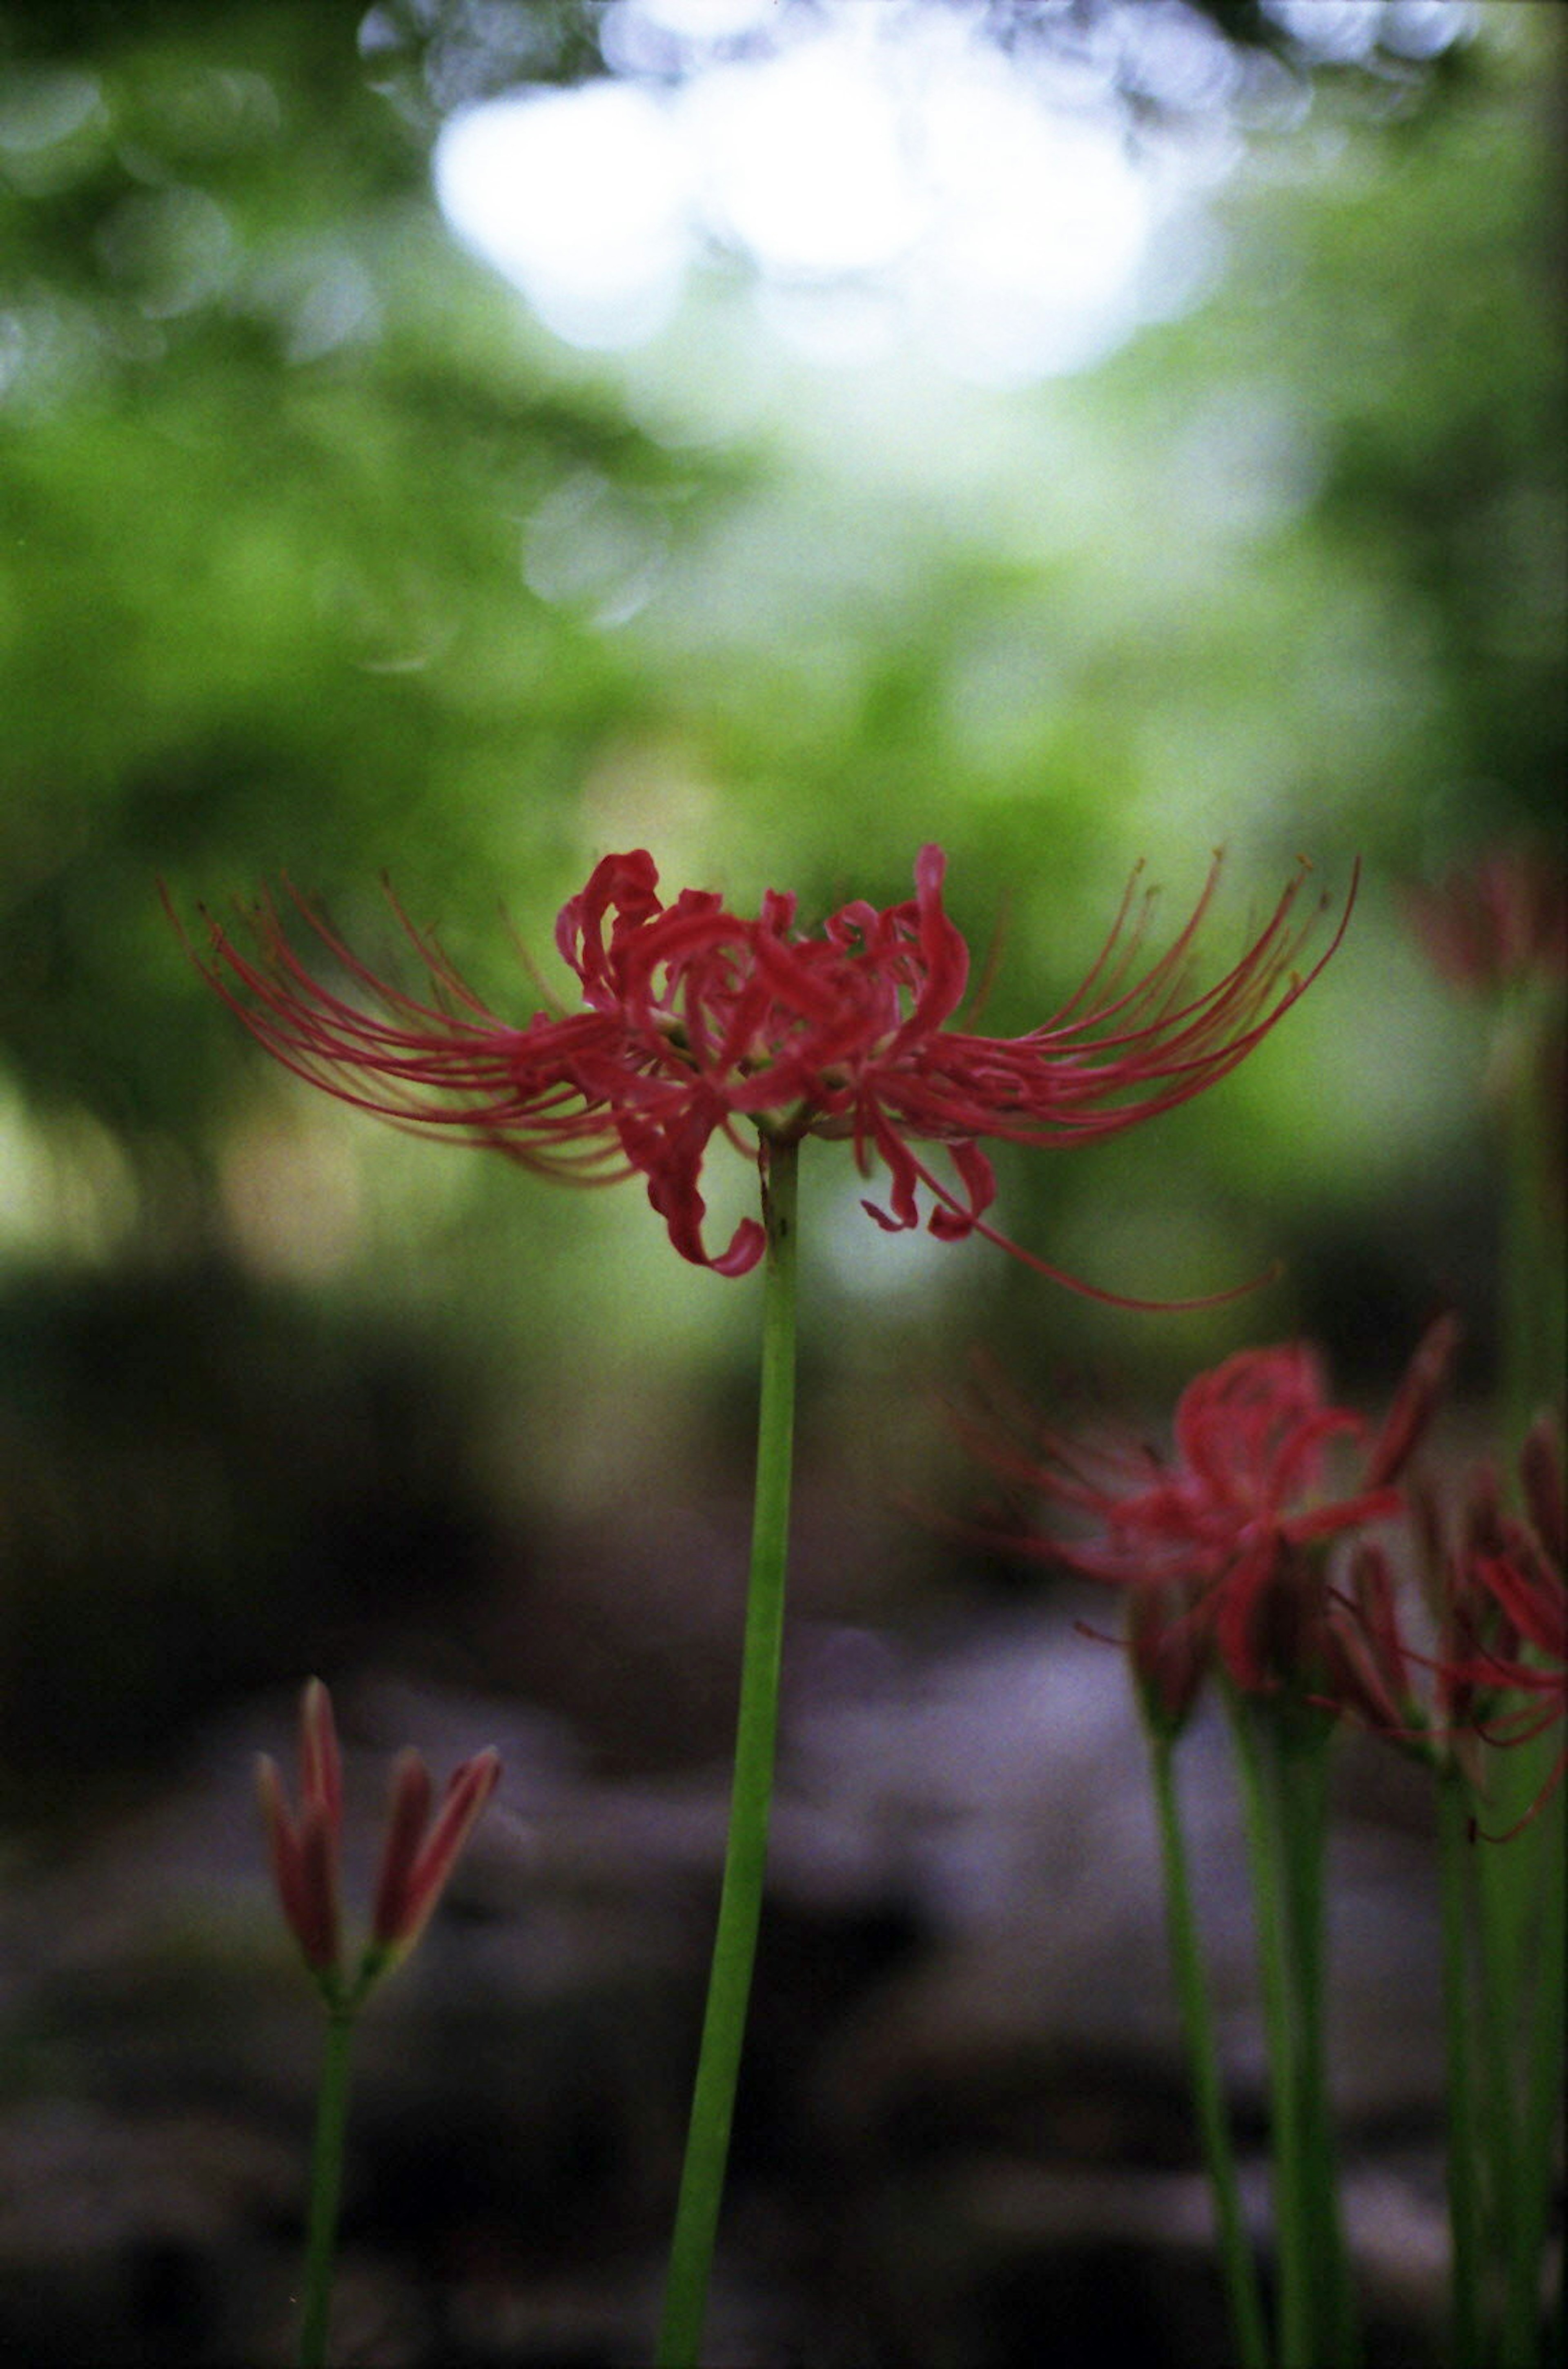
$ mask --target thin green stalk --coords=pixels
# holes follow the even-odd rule
[[[1557,1798],[1520,1828],[1546,1773],[1531,1746],[1488,1755],[1491,1783],[1483,1795],[1456,1778],[1454,1815],[1466,1838],[1453,1847],[1464,1861],[1474,1941],[1474,2013],[1481,2039],[1473,2136],[1477,2185],[1480,2360],[1508,2369],[1536,2369],[1559,2340],[1548,2327],[1543,2354],[1541,2268],[1560,2140],[1564,2041],[1562,2005],[1564,1969],[1562,1802]]]
[[[1528,1917],[1529,1851],[1527,1834],[1504,1843],[1485,1837],[1505,1833],[1517,1814],[1515,1804],[1516,1756],[1511,1752],[1489,1754],[1490,1772],[1498,1780],[1495,1791],[1471,1795],[1471,1814],[1481,1833],[1473,1855],[1481,2098],[1480,2143],[1487,2240],[1487,2311],[1494,2315],[1501,2306],[1500,2286],[1514,2249],[1520,2194],[1518,2043]]]
[[[1560,1791],[1531,1825],[1507,1844],[1478,1847],[1509,1850],[1528,1843],[1539,1890],[1529,1999],[1519,2001],[1524,2030],[1522,2112],[1518,2122],[1518,2165],[1513,2194],[1515,2218],[1508,2233],[1506,2300],[1501,2355],[1503,2369],[1532,2369],[1541,2357],[1541,2265],[1556,2160],[1562,2102],[1564,1960],[1563,1801]]]
[[[1310,1710],[1282,1706],[1272,1725],[1288,1924],[1288,1973],[1295,2018],[1302,2160],[1300,2203],[1316,2267],[1314,2290],[1319,2359],[1352,2369],[1359,2352],[1339,2196],[1326,2045],[1325,1895],[1330,1722]]]
[[[1451,2347],[1453,2369],[1479,2369],[1485,2357],[1482,2330],[1481,2197],[1478,2183],[1480,2157],[1471,2026],[1475,2004],[1471,1949],[1473,1901],[1470,1790],[1457,1769],[1449,1767],[1438,1776],[1438,1793],[1448,2123],[1448,2184],[1450,2232]]]
[[[349,2055],[354,2025],[354,2008],[341,2002],[329,2008],[312,2158],[306,2257],[303,2275],[300,2349],[300,2369],[322,2369],[326,2361],[333,2273],[336,2251],[349,2088]]]
[[[1269,2348],[1253,2260],[1244,2227],[1228,2119],[1222,2097],[1216,2042],[1191,1892],[1190,1875],[1174,1782],[1172,1739],[1151,1733],[1150,1750],[1164,1875],[1168,1936],[1205,2158],[1213,2197],[1222,2269],[1241,2369],[1268,2369]]]
[[[1278,2356],[1281,2369],[1324,2369],[1316,2345],[1312,2232],[1304,2207],[1299,2036],[1288,1965],[1288,1928],[1282,1893],[1277,1790],[1260,1732],[1262,1722],[1254,1706],[1228,1687],[1226,1699],[1230,1720],[1246,1836],[1271,2080],[1271,2142],[1276,2249],[1278,2283]]]
[[[657,2358],[658,2369],[696,2369],[721,2200],[761,1904],[775,1746],[790,1494],[794,1403],[797,1145],[777,1142],[768,1147],[764,1199],[766,1230],[758,1456],[731,1811],[715,1940]]]
[[[1486,2123],[1494,2182],[1494,2258],[1504,2280],[1501,2361],[1505,2369],[1532,2369],[1541,2357],[1541,2258],[1556,2164],[1562,2081],[1563,1872],[1561,1799],[1515,1834],[1545,1780],[1552,1745],[1545,1741],[1489,1754],[1495,1794],[1480,1811],[1483,1830],[1510,1836],[1505,1843],[1479,1845],[1480,1951],[1487,2042]],[[1560,1025],[1554,983],[1539,976],[1519,983],[1507,1016],[1506,1195],[1503,1233],[1503,1436],[1516,1446],[1541,1408],[1561,1401],[1568,1333],[1568,1265],[1562,1254],[1560,1073],[1550,1050]],[[1550,2344],[1562,2341],[1561,2296]]]

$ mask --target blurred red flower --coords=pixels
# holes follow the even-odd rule
[[[1472,1483],[1461,1551],[1442,1571],[1447,1653],[1438,1671],[1438,1689],[1455,1728],[1467,1727],[1487,1743],[1503,1745],[1527,1743],[1568,1717],[1568,1583],[1564,1570],[1564,1482],[1553,1425],[1544,1416],[1531,1429],[1519,1459],[1528,1519],[1513,1516],[1499,1504],[1494,1476],[1482,1471]],[[1566,1742],[1531,1808],[1507,1832],[1514,1833],[1538,1813],[1568,1770]]]
[[[1331,1404],[1320,1359],[1305,1342],[1240,1353],[1190,1383],[1176,1404],[1173,1455],[1120,1437],[1079,1441],[1034,1424],[1015,1443],[968,1422],[961,1431],[996,1471],[1083,1520],[1085,1536],[1041,1539],[1031,1551],[1067,1567],[1132,1590],[1127,1639],[1146,1700],[1156,1715],[1179,1724],[1207,1670],[1217,1665],[1246,1691],[1296,1684],[1319,1700],[1347,1664],[1333,1628],[1355,1617],[1356,1598],[1333,1598],[1314,1548],[1402,1513],[1405,1499],[1396,1482],[1438,1403],[1458,1332],[1447,1317],[1430,1328],[1377,1433],[1357,1413]],[[1348,1487],[1331,1486],[1331,1452],[1337,1444],[1356,1453]],[[1368,1642],[1380,1667],[1388,1641],[1378,1633]]]
[[[1456,987],[1491,992],[1529,978],[1560,979],[1568,968],[1568,885],[1561,857],[1539,845],[1496,849],[1466,864],[1455,864],[1436,885],[1406,890],[1406,910],[1435,967]]]
[[[432,940],[404,921],[431,977],[433,1000],[421,1001],[374,977],[301,898],[293,900],[343,979],[345,992],[318,978],[290,944],[275,905],[264,900],[248,915],[253,954],[210,917],[206,973],[264,1047],[297,1073],[360,1108],[500,1150],[530,1167],[586,1184],[639,1173],[681,1255],[727,1276],[747,1272],[762,1254],[763,1229],[749,1216],[715,1257],[703,1242],[702,1162],[715,1134],[740,1145],[743,1122],[767,1145],[813,1135],[849,1141],[863,1176],[879,1162],[889,1177],[885,1203],[864,1203],[876,1222],[893,1231],[919,1224],[918,1188],[930,1196],[929,1230],[945,1240],[977,1231],[1016,1250],[985,1222],[996,1184],[981,1139],[1058,1145],[1119,1131],[1193,1097],[1240,1062],[1294,1003],[1338,945],[1351,906],[1310,968],[1297,967],[1323,906],[1299,915],[1299,874],[1241,957],[1204,990],[1193,989],[1191,958],[1218,880],[1218,860],[1194,913],[1165,952],[1137,971],[1153,899],[1130,887],[1104,947],[1079,991],[1050,1020],[1015,1038],[990,1037],[950,1026],[968,983],[968,949],[943,906],[944,853],[927,845],[916,860],[914,898],[884,910],[852,901],[811,935],[795,929],[794,896],[770,891],[755,920],[732,914],[716,893],[686,889],[666,905],[646,851],[607,856],[559,915],[555,942],[581,988],[581,1008],[509,1024],[482,1004]],[[944,1146],[952,1172],[940,1177],[912,1146]]]

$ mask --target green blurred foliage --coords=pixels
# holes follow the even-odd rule
[[[498,1422],[492,1460],[521,1500],[646,1491],[747,1402],[754,1292],[681,1267],[638,1191],[570,1196],[490,1162],[387,1136],[270,1071],[195,975],[158,905],[160,878],[186,919],[285,874],[317,894],[372,964],[409,965],[377,885],[383,875],[498,1007],[535,1008],[514,933],[553,971],[550,918],[606,847],[649,844],[671,884],[795,887],[809,915],[847,895],[903,896],[922,839],[950,849],[950,904],[978,952],[1002,933],[988,1025],[1030,1026],[1072,990],[1139,856],[1167,883],[1172,927],[1198,892],[1215,843],[1231,853],[1211,949],[1218,968],[1307,852],[1337,900],[1359,851],[1369,872],[1346,948],[1277,1038],[1204,1104],[1082,1157],[1002,1160],[1001,1224],[1044,1254],[1114,1288],[1159,1295],[1219,1290],[1285,1254],[1290,1278],[1254,1300],[1168,1321],[1109,1315],[1029,1283],[997,1253],[876,1235],[843,1162],[819,1148],[805,1182],[819,1219],[808,1353],[830,1403],[943,1373],[980,1335],[1042,1372],[1098,1358],[1165,1391],[1201,1356],[1310,1322],[1386,1375],[1438,1298],[1486,1305],[1491,1214],[1479,1022],[1425,975],[1396,889],[1454,849],[1549,826],[1562,767],[1562,248],[1553,190],[1563,42],[1552,11],[1495,6],[1429,77],[1321,74],[1310,105],[1258,128],[1216,208],[1221,248],[1203,293],[1087,372],[1001,395],[894,365],[830,374],[768,348],[733,271],[708,272],[663,338],[618,358],[563,347],[442,226],[427,172],[442,110],[495,88],[601,70],[593,7],[360,7],[29,9],[3,19],[0,186],[0,1252],[31,1304],[41,1276],[187,1276],[215,1255],[347,1322],[380,1310],[490,1353],[524,1419]],[[714,1240],[754,1189],[739,1162],[714,1178]],[[1213,6],[1234,39],[1290,46],[1257,9]],[[898,1425],[860,1478],[879,1488],[910,1442]],[[10,1379],[31,1368],[29,1319],[8,1333]]]
[[[82,1102],[124,1130],[183,1124],[225,1067],[223,1032],[204,1024],[150,892],[160,873],[181,900],[197,886],[221,896],[287,866],[315,887],[361,896],[384,864],[439,898],[459,882],[513,876],[552,846],[591,750],[640,698],[619,650],[575,613],[529,598],[518,580],[520,522],[558,480],[595,470],[683,521],[702,489],[598,394],[542,387],[512,330],[511,306],[444,236],[424,179],[424,143],[365,82],[347,11],[327,29],[311,10],[210,11],[91,63],[15,70],[10,105],[31,144],[6,151],[14,186],[0,247],[15,302],[0,486],[6,618],[6,792],[0,821],[0,1030],[19,1079],[43,1100]]]

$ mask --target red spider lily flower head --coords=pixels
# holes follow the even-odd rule
[[[1520,1520],[1501,1507],[1491,1474],[1477,1475],[1467,1514],[1463,1549],[1447,1568],[1448,1656],[1439,1670],[1439,1685],[1453,1720],[1465,1722],[1483,1743],[1517,1745],[1544,1734],[1568,1717],[1568,1584],[1564,1573],[1564,1494],[1561,1457],[1552,1425],[1544,1416],[1532,1427],[1520,1459],[1528,1520]],[[1506,1839],[1537,1815],[1568,1770],[1566,1742],[1532,1806],[1498,1840]]]
[[[1037,1551],[1067,1567],[1132,1590],[1128,1639],[1149,1707],[1184,1715],[1207,1669],[1217,1665],[1244,1691],[1292,1687],[1321,1699],[1337,1658],[1329,1636],[1329,1594],[1317,1549],[1404,1510],[1397,1478],[1435,1409],[1457,1329],[1445,1318],[1425,1337],[1381,1431],[1329,1401],[1320,1358],[1304,1342],[1238,1354],[1188,1385],[1175,1409],[1173,1455],[1115,1437],[1084,1443],[1032,1425],[1025,1443],[997,1442],[969,1425],[965,1433],[994,1469],[1079,1518],[1082,1535],[1042,1540]],[[1331,1487],[1330,1459],[1336,1448],[1359,1453],[1359,1470],[1344,1492]]]
[[[323,1682],[312,1677],[303,1691],[300,1718],[300,1807],[297,1816],[290,1805],[278,1768],[267,1755],[258,1759],[257,1780],[274,1883],[282,1913],[329,2007],[356,2006],[377,1979],[413,1949],[485,1804],[499,1780],[500,1762],[494,1750],[483,1751],[453,1772],[441,1810],[428,1833],[431,1780],[418,1753],[404,1753],[395,1766],[390,1814],[370,1938],[351,1986],[346,1979],[342,1951],[340,1875],[343,1810],[340,1758],[330,1697]]]
[[[1196,1095],[1239,1063],[1293,1004],[1340,943],[1349,901],[1326,949],[1305,972],[1299,959],[1323,906],[1299,914],[1299,875],[1239,960],[1200,990],[1190,978],[1197,935],[1215,892],[1219,860],[1193,915],[1164,952],[1138,970],[1151,903],[1129,890],[1104,948],[1080,990],[1048,1022],[1014,1038],[990,1038],[952,1025],[968,982],[968,949],[943,907],[944,854],[928,845],[916,860],[914,897],[883,910],[854,900],[811,934],[795,927],[794,897],[770,891],[755,919],[733,914],[715,892],[685,889],[666,904],[646,850],[607,856],[558,916],[556,945],[579,984],[580,1008],[508,1023],[487,1010],[433,943],[406,923],[433,980],[433,1001],[420,1001],[376,978],[300,899],[294,901],[346,981],[346,994],[318,978],[293,949],[270,902],[250,914],[254,954],[212,921],[204,970],[260,1043],[294,1071],[347,1101],[400,1122],[497,1149],[533,1169],[585,1183],[639,1174],[680,1254],[727,1276],[747,1272],[762,1254],[763,1228],[747,1217],[716,1255],[704,1242],[703,1162],[715,1136],[767,1147],[813,1135],[849,1141],[862,1175],[887,1171],[886,1199],[864,1204],[877,1224],[896,1231],[918,1225],[924,1191],[931,1233],[950,1240],[976,1231],[1015,1251],[985,1219],[997,1188],[982,1140],[1061,1146],[1120,1131]],[[941,1146],[949,1168],[940,1175],[914,1146]]]
[[[1435,967],[1453,985],[1489,993],[1530,979],[1561,979],[1568,970],[1568,881],[1560,857],[1537,845],[1500,849],[1471,864],[1454,866],[1436,887],[1408,889],[1405,909]]]

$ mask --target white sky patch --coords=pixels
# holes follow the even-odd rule
[[[751,254],[773,276],[835,277],[892,266],[924,229],[925,204],[902,136],[905,109],[885,58],[868,42],[829,36],[759,64],[718,68],[692,78],[677,105],[678,136],[699,161],[708,224]]]
[[[1153,190],[1127,159],[1116,128],[1105,120],[1047,110],[998,56],[973,59],[968,74],[933,82],[925,107],[930,170],[938,195],[929,237],[910,276],[925,334],[933,343],[956,336],[964,374],[1006,384],[1082,366],[1134,325],[1136,280],[1153,222]]]
[[[674,317],[689,270],[715,245],[743,256],[756,273],[760,308],[777,335],[815,359],[864,362],[910,338],[957,376],[1005,387],[1087,365],[1128,333],[1142,311],[1139,278],[1153,231],[1187,191],[1141,168],[1127,153],[1124,120],[1101,86],[1027,72],[948,12],[861,1],[761,54],[705,63],[697,52],[680,84],[613,80],[508,97],[454,117],[435,151],[437,196],[455,231],[519,287],[543,322],[568,342],[613,351],[645,343]],[[676,0],[657,0],[665,21]]]
[[[676,307],[695,247],[694,158],[666,106],[651,93],[628,84],[600,80],[570,90],[534,90],[467,110],[452,120],[438,141],[434,163],[438,198],[449,221],[468,244],[519,287],[545,325],[569,343],[613,349],[640,344],[664,326]]]

